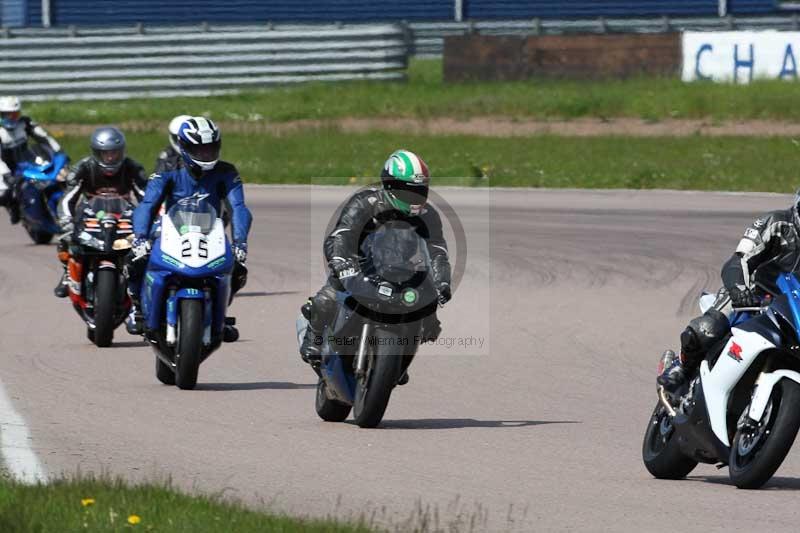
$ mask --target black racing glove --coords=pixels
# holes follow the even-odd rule
[[[438,296],[437,298],[440,305],[444,306],[452,297],[451,287],[449,283],[444,282],[437,285],[437,292]]]
[[[729,289],[729,295],[734,308],[760,307],[762,303],[761,298],[756,295],[753,291],[746,287],[736,286]]]

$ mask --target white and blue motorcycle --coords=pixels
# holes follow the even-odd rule
[[[219,347],[222,341],[231,288],[231,278],[234,262],[230,244],[225,234],[223,222],[214,208],[202,194],[177,201],[161,219],[160,237],[155,240],[143,283],[141,298],[146,337],[152,345],[156,355],[156,376],[163,384],[175,384],[182,389],[192,389],[196,386],[200,364]]]
[[[661,386],[658,391],[659,401],[649,421],[643,444],[643,460],[648,471],[657,478],[680,479],[689,474],[699,462],[728,466],[731,480],[737,487],[753,489],[761,487],[773,476],[790,450],[800,427],[800,283],[794,274],[783,274],[776,280],[780,293],[774,294],[767,307],[735,310],[731,317],[732,329],[729,337],[702,361],[697,376],[677,394],[668,394]],[[713,304],[714,296],[706,295],[701,300],[701,308],[704,312]]]

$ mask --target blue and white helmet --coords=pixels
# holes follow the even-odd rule
[[[183,122],[178,129],[178,142],[183,159],[189,168],[195,171],[207,171],[213,169],[218,162],[221,148],[221,136],[220,131],[213,121],[204,117],[191,117]]]

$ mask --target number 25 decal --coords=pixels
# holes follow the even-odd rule
[[[207,241],[205,238],[201,238],[198,242],[198,256],[201,258],[208,258],[208,253]],[[182,257],[186,258],[192,256],[192,249],[193,247],[190,239],[187,238],[182,241]]]

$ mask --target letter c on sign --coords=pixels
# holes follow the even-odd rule
[[[712,78],[703,74],[700,69],[700,65],[701,55],[705,52],[709,52],[713,51],[713,46],[707,43],[700,46],[696,55],[695,72],[696,78],[699,80],[709,80]]]

